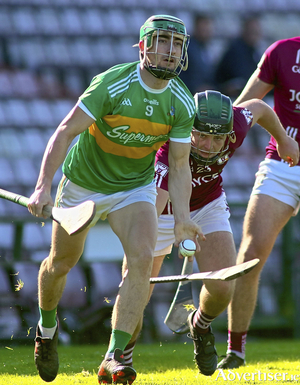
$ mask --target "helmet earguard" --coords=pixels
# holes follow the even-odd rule
[[[225,153],[228,149],[230,141],[235,143],[236,137],[233,128],[233,109],[231,99],[217,91],[208,90],[204,92],[196,93],[194,97],[196,108],[196,114],[194,122],[194,129],[207,135],[228,135],[221,150],[214,156],[207,158],[203,157],[197,153],[198,149],[192,146],[193,151],[191,153],[192,157],[199,163],[207,165],[216,163]]]
[[[187,50],[189,43],[190,36],[187,33],[185,25],[181,19],[167,15],[155,15],[148,18],[140,30],[140,41],[144,41],[144,49],[140,51],[140,59],[143,66],[155,77],[168,80],[178,76],[182,70],[187,70],[188,62]],[[163,32],[171,33],[171,45],[173,42],[174,36],[179,35],[183,39],[181,54],[176,68],[172,70],[167,68],[160,67],[150,62],[147,57],[147,53],[152,53],[157,54],[157,48],[153,46],[153,37],[155,36],[159,37]],[[173,57],[169,54],[169,60]],[[155,50],[150,51],[152,47]]]

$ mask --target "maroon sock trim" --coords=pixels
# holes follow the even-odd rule
[[[228,330],[228,350],[232,350],[237,351],[243,354],[245,354],[245,347],[246,343],[247,331],[243,332],[235,332]]]

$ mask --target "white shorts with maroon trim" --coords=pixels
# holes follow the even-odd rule
[[[115,211],[137,202],[148,202],[155,206],[157,193],[155,181],[145,186],[131,190],[107,195],[88,190],[75,184],[64,176],[63,177],[58,187],[55,202],[57,206],[66,208],[75,206],[87,200],[91,200],[95,202],[96,206],[96,214],[92,222],[88,227],[93,227],[99,219],[104,220],[106,219],[108,214]]]
[[[204,235],[219,231],[226,231],[232,233],[231,227],[229,222],[230,214],[229,208],[227,202],[225,193],[223,192],[220,197],[211,202],[202,208],[191,212],[191,219],[197,223],[201,228]],[[159,256],[168,254],[171,252],[173,244],[175,240],[174,229],[174,219],[173,215],[166,214],[159,216],[158,223],[158,236],[154,256]]]
[[[272,197],[294,208],[294,215],[296,215],[299,209],[300,199],[300,166],[289,167],[288,163],[270,159],[265,159],[260,163],[258,171],[256,174],[256,178],[251,195],[264,194]]]

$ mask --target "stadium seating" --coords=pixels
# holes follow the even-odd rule
[[[13,340],[14,338],[18,339],[18,335],[21,330],[22,321],[17,307],[15,306],[17,301],[15,294],[11,286],[8,273],[1,265],[0,268],[0,340]]]

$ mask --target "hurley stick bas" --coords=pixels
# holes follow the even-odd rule
[[[227,281],[232,280],[244,275],[250,271],[261,261],[257,258],[240,264],[214,271],[182,275],[177,275],[161,277],[154,277],[150,278],[150,283],[178,282],[184,281],[207,280],[216,280]]]
[[[70,208],[59,208],[48,205],[43,208],[43,214],[48,217],[60,224],[69,235],[75,235],[82,231],[90,224],[94,217],[96,212],[96,207],[94,202],[89,200],[77,206]],[[26,207],[28,207],[29,198],[1,189],[0,190],[0,198],[2,198]]]
[[[178,284],[177,290],[164,322],[168,327],[171,330],[176,333],[181,334],[186,333],[189,329],[187,322],[188,315],[195,309],[192,292],[192,281],[180,281]],[[184,258],[184,261],[181,273],[181,275],[187,275],[192,274],[193,270],[193,261],[189,262],[188,258]]]

